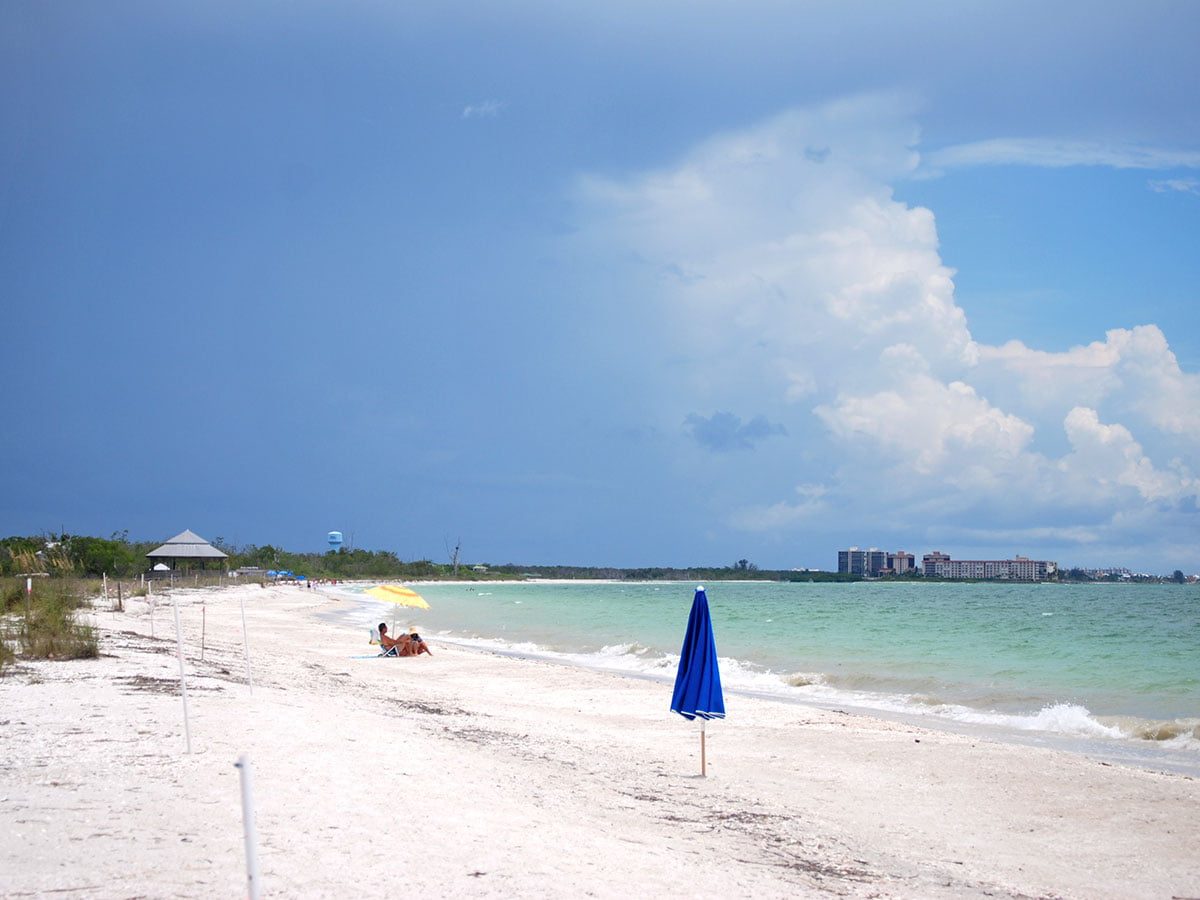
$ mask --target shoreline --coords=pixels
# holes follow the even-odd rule
[[[994,740],[1003,740],[1024,745],[1046,746],[1123,764],[1200,776],[1200,732],[1197,719],[1128,712],[1099,712],[1083,699],[1045,699],[1044,705],[1026,709],[973,706],[949,695],[936,703],[927,692],[919,696],[882,687],[847,688],[827,679],[821,671],[798,684],[792,675],[732,656],[721,656],[725,692],[826,710],[845,708],[860,714]],[[660,647],[644,656],[645,648],[620,653],[620,647],[605,647],[602,651],[548,646],[499,635],[465,634],[446,629],[437,636],[464,647],[592,670],[612,672],[645,680],[670,682],[674,676],[674,664],[668,670],[656,665],[667,652]],[[339,591],[340,585],[329,590],[351,602],[367,602],[355,591]],[[660,588],[660,582],[637,582],[637,586]],[[589,583],[625,587],[624,582],[606,581]],[[554,581],[555,585],[571,585],[573,581]],[[471,588],[471,581],[454,586]]]
[[[1106,738],[1061,731],[1044,730],[962,720],[929,712],[872,706],[852,698],[817,698],[743,687],[724,687],[725,696],[749,698],[794,706],[813,711],[844,712],[903,725],[961,735],[975,739],[1048,749],[1158,773],[1200,777],[1200,758],[1192,758],[1192,751],[1172,748],[1163,740],[1145,739],[1127,735]],[[613,667],[548,651],[534,652],[502,647],[484,646],[456,637],[437,634],[435,639],[473,653],[488,653],[503,657],[613,675],[664,686],[669,693],[674,676]]]
[[[0,682],[0,822],[11,839],[0,846],[0,894],[75,890],[91,896],[207,896],[245,889],[235,758],[247,751],[255,768],[260,864],[265,894],[315,896],[389,893],[375,872],[403,870],[403,888],[475,896],[817,896],[1002,896],[1159,897],[1200,895],[1200,868],[1191,845],[1200,828],[1200,781],[1097,761],[1057,750],[998,742],[930,727],[736,694],[727,720],[709,728],[710,778],[697,778],[697,730],[667,711],[662,683],[431,642],[435,656],[409,660],[369,659],[365,628],[319,618],[346,603],[319,590],[235,588],[177,591],[189,682],[194,754],[185,755],[172,615],[160,605],[153,640],[144,602],[124,613],[94,612],[102,643],[101,660],[26,663]],[[245,603],[254,691],[245,684],[240,603]]]

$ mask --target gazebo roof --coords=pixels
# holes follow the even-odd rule
[[[196,559],[226,559],[228,555],[214,547],[208,542],[190,530],[186,530],[171,538],[159,547],[146,554],[149,558]]]

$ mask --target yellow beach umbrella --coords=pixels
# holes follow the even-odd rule
[[[364,592],[373,597],[403,606],[421,609],[430,609],[429,605],[422,596],[410,588],[400,585],[385,584],[369,589]]]
[[[383,584],[367,590],[364,593],[375,598],[401,606],[428,610],[430,606],[421,595],[406,586],[390,584]],[[395,618],[393,617],[393,630],[395,627]]]

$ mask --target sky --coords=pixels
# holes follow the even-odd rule
[[[1200,572],[1200,54],[1200,5],[1188,2],[1072,3],[623,2],[126,2],[90,4],[12,0],[0,15],[0,271],[6,417],[0,449],[0,533],[66,532],[156,540],[189,528],[210,539],[320,551],[331,529],[361,547],[443,562],[457,543],[466,562],[632,566],[754,564],[764,568],[835,568],[837,549],[855,545],[971,559],[1028,556],[1067,565]]]

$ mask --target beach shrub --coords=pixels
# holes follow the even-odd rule
[[[79,536],[73,536],[68,539],[67,545],[68,553],[81,572],[88,575],[99,576],[106,573],[111,576],[128,576],[137,573],[142,567],[142,561],[137,556],[133,547],[124,540]]]
[[[23,581],[16,579],[6,579],[0,583],[0,614],[5,614],[25,605],[25,590]]]
[[[0,539],[0,575],[17,575],[23,573],[40,573],[69,576],[79,573],[95,576],[107,574],[110,578],[135,576],[145,568],[145,554],[158,545],[153,543],[129,542],[127,532],[116,532],[109,539],[67,534],[47,534],[36,536],[13,536]]]
[[[44,571],[41,562],[37,557],[37,553],[45,543],[37,538],[13,536],[0,539],[0,575],[12,576],[22,572]]]
[[[61,659],[96,658],[99,654],[99,640],[95,629],[75,620],[76,611],[84,605],[87,585],[67,579],[43,579],[36,584],[27,608],[22,584],[12,601],[13,591],[6,589],[3,595],[9,617],[1,643],[12,657],[19,655],[28,658]]]
[[[15,653],[10,645],[5,632],[0,629],[0,677],[6,674],[6,670],[15,660]]]

